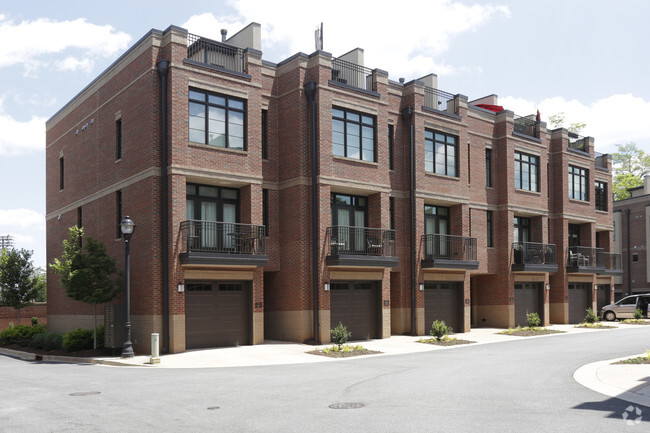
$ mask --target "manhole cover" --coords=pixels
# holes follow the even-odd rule
[[[329,408],[336,409],[356,409],[361,408],[365,406],[365,404],[356,402],[344,402],[340,403],[336,403],[329,405]]]
[[[216,410],[221,408],[218,406],[211,406],[213,407],[208,407],[207,410]]]
[[[96,391],[88,391],[86,392],[75,392],[68,395],[73,396],[86,396],[97,395],[101,394],[100,392]]]

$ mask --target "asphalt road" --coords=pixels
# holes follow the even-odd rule
[[[0,355],[0,432],[267,432],[624,432],[648,431],[650,425],[650,408],[641,407],[641,424],[628,426],[622,416],[630,403],[598,394],[573,381],[572,373],[585,363],[639,353],[650,347],[650,327],[631,328],[615,332],[601,331],[585,334],[563,335],[457,348],[416,354],[355,359],[333,362],[261,367],[192,369],[168,369],[113,367],[23,361]],[[362,406],[357,408],[335,409],[329,405]]]

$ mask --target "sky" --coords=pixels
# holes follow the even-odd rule
[[[491,94],[498,95],[499,104],[519,115],[534,114],[538,108],[544,121],[554,114],[565,113],[567,125],[579,121],[587,124],[581,134],[595,137],[596,152],[613,153],[617,143],[633,142],[650,153],[650,58],[648,54],[650,2],[646,0],[535,0],[413,0],[403,3],[374,0],[372,8],[363,2],[348,2],[343,6],[320,1],[310,8],[305,1],[262,0],[158,1],[65,2],[28,0],[0,3],[0,211],[0,235],[13,235],[15,246],[34,251],[33,264],[45,268],[45,122],[150,29],[165,30],[170,24],[186,28],[189,32],[220,41],[220,29],[225,28],[230,36],[252,21],[261,24],[263,59],[277,63],[298,52],[314,52],[314,30],[323,22],[324,50],[336,57],[358,47],[364,49],[365,67],[387,70],[390,79],[411,81],[431,73],[438,74],[438,88],[450,93],[466,95],[470,101]]]

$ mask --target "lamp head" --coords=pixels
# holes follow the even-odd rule
[[[122,220],[120,224],[120,228],[123,235],[126,241],[128,242],[134,231],[136,226],[135,225],[128,215]]]

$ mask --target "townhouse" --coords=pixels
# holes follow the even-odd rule
[[[82,225],[88,235],[104,240],[112,256],[121,259],[125,251],[118,225],[127,213],[138,225],[131,242],[131,318],[135,350],[148,352],[150,332],[160,332],[163,352],[180,352],[192,348],[262,343],[265,339],[318,343],[329,343],[329,330],[342,321],[357,340],[403,334],[427,335],[433,320],[443,319],[459,333],[478,326],[512,326],[525,323],[526,312],[537,312],[546,324],[579,322],[602,294],[611,298],[612,275],[620,274],[620,256],[612,253],[611,161],[608,156],[594,153],[594,140],[559,129],[549,131],[536,115],[521,117],[499,105],[495,94],[469,102],[467,96],[441,91],[433,74],[409,82],[389,80],[386,70],[366,68],[361,48],[335,58],[328,52],[299,53],[277,64],[262,59],[260,24],[253,23],[231,37],[216,42],[173,26],[164,31],[152,30],[47,121],[47,234],[48,262],[61,255],[61,243],[71,225]],[[54,332],[91,324],[92,308],[67,299],[55,276],[48,273],[48,324]],[[114,304],[126,302],[122,294]]]

